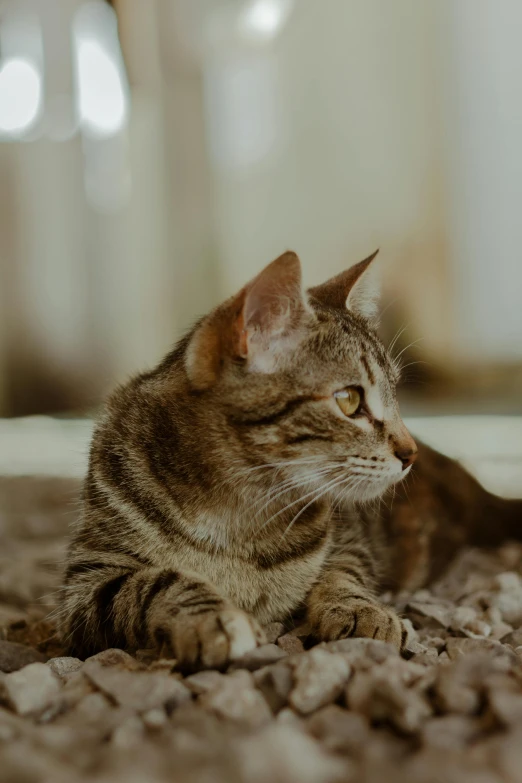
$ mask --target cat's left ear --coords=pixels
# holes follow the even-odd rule
[[[337,309],[348,310],[369,319],[373,319],[377,316],[380,288],[376,265],[372,263],[379,251],[377,250],[372,255],[322,284],[307,290],[313,305],[313,300],[323,305]]]

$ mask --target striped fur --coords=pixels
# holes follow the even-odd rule
[[[94,434],[84,492],[83,514],[72,536],[64,582],[61,630],[72,652],[82,657],[112,645],[129,649],[164,647],[186,667],[222,667],[263,640],[262,624],[285,618],[304,607],[318,639],[369,636],[401,645],[402,630],[398,617],[374,597],[394,558],[390,530],[375,514],[359,510],[357,504],[378,497],[407,474],[397,454],[413,454],[415,447],[400,418],[395,393],[397,370],[366,318],[372,311],[347,309],[346,301],[371,309],[373,298],[360,290],[369,259],[306,295],[302,293],[298,258],[289,252],[268,266],[254,281],[196,325],[155,370],[138,376],[112,395]],[[365,402],[358,415],[347,419],[340,410],[333,394],[349,385],[359,388]]]

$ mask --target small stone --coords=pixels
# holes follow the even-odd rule
[[[297,715],[295,711],[289,707],[285,707],[276,715],[276,721],[278,724],[291,725],[296,727],[300,729],[304,728],[305,723],[305,719],[301,716]]]
[[[449,620],[449,629],[456,631],[460,631],[470,623],[474,622],[477,618],[477,611],[471,607],[465,606],[458,606],[450,613]]]
[[[290,634],[285,634],[277,639],[277,644],[286,654],[291,655],[300,653],[304,651],[304,647],[302,642],[300,638],[294,635]]]
[[[274,663],[282,658],[286,657],[286,653],[275,644],[265,644],[253,649],[240,658],[234,661],[229,668],[230,672],[236,669],[246,669],[250,671],[254,671],[263,667]]]
[[[502,643],[507,644],[514,648],[522,646],[522,627],[514,630],[507,635],[502,638]]]
[[[276,714],[288,703],[288,699],[293,686],[294,680],[291,668],[285,658],[284,662],[266,667],[255,672],[254,679],[256,687],[260,690],[273,713]]]
[[[293,671],[294,685],[289,697],[290,705],[302,714],[308,714],[323,706],[336,700],[340,695],[350,675],[351,667],[342,655],[332,653],[323,648],[317,647],[305,653],[295,657],[289,661]]]
[[[45,661],[45,657],[38,651],[28,646],[8,641],[0,640],[0,672],[8,673],[16,671],[32,663]]]
[[[96,687],[113,699],[121,706],[130,708],[139,712],[145,712],[154,708],[164,706],[168,711],[191,698],[190,690],[174,677],[159,672],[131,671],[114,667],[109,667],[92,661],[89,666],[84,668],[85,675],[91,680]]]
[[[215,689],[216,688],[221,686],[225,675],[215,670],[203,670],[187,677],[183,681],[184,685],[188,687],[194,694],[199,695]]]
[[[132,715],[127,718],[123,723],[114,730],[112,737],[112,744],[116,747],[123,750],[133,750],[136,746],[141,744],[144,736],[145,726],[138,716]]]
[[[349,760],[338,758],[325,752],[314,738],[293,725],[272,724],[255,733],[237,740],[233,747],[238,769],[237,782],[262,783],[269,781],[280,783],[331,783],[355,779]],[[229,783],[230,777],[224,776],[218,783]],[[217,779],[211,774],[207,780],[213,781]]]
[[[28,715],[42,711],[59,692],[61,687],[60,680],[45,663],[32,663],[22,669],[5,675],[0,682],[0,686],[3,690],[8,703],[19,715]]]
[[[486,681],[489,676],[505,669],[504,660],[483,655],[470,653],[466,656],[461,656],[452,663],[438,668],[434,688],[434,698],[436,706],[440,712],[445,712],[469,715],[477,713],[483,701]],[[471,642],[476,640],[460,639],[455,641]]]
[[[487,638],[491,636],[492,632],[491,626],[487,623],[479,619],[475,619],[462,628],[462,632],[467,636],[471,638]]]
[[[253,727],[258,727],[271,720],[271,713],[269,707],[260,692],[255,689],[253,677],[250,672],[243,670],[238,670],[224,677],[219,687],[205,693],[199,697],[199,703],[222,718]]]
[[[510,647],[495,640],[487,639],[455,638],[448,638],[446,645],[446,650],[450,660],[457,660],[472,653],[481,653],[503,659],[514,664],[517,662],[516,656]]]
[[[431,666],[438,662],[438,655],[436,649],[432,648],[425,648],[425,651],[414,654],[411,658],[411,662],[420,665],[427,666]]]
[[[362,748],[369,738],[369,724],[362,715],[343,709],[337,705],[331,704],[319,710],[309,718],[306,725],[309,732],[320,741],[328,751],[341,753],[356,757],[360,757]]]
[[[337,653],[342,654],[349,664],[355,668],[367,668],[375,663],[381,663],[390,658],[398,658],[399,654],[397,650],[393,645],[377,640],[365,638],[355,638],[351,639],[344,639],[332,642],[322,643],[318,649],[325,649],[333,653]]]
[[[124,651],[116,648],[109,648],[86,659],[85,663],[90,664],[94,662],[103,666],[119,666],[124,667],[130,670],[134,670],[142,668],[136,659]]]
[[[142,717],[144,723],[146,727],[152,730],[157,730],[163,727],[167,723],[168,719],[165,711],[159,708],[155,708],[144,713]]]
[[[430,719],[424,724],[422,732],[423,744],[447,751],[456,751],[460,750],[477,736],[480,732],[480,726],[477,720],[473,718],[469,718],[462,715],[448,715],[434,717]]]
[[[47,664],[52,671],[60,678],[66,680],[70,674],[74,673],[81,669],[83,663],[80,659],[73,657],[57,657],[49,660]]]
[[[408,604],[407,608],[417,613],[423,617],[429,618],[442,628],[446,628],[449,626],[450,618],[450,611],[445,607],[441,605],[415,601]]]
[[[385,721],[396,727],[401,733],[412,734],[417,732],[425,720],[432,712],[431,708],[421,693],[411,688],[406,687],[406,682],[402,681],[384,665],[373,671],[357,673],[346,690],[346,701],[350,709],[361,713],[371,720],[379,723]]]
[[[522,694],[503,689],[494,688],[489,691],[489,701],[491,710],[497,719],[505,726],[518,725],[522,722]]]
[[[266,637],[268,643],[275,643],[279,637],[285,634],[285,627],[282,623],[274,622],[264,626]]]

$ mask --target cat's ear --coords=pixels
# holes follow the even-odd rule
[[[214,384],[226,359],[244,361],[251,370],[262,372],[271,372],[275,370],[282,355],[297,344],[302,333],[301,326],[305,317],[310,311],[302,290],[301,267],[298,255],[288,250],[266,267],[236,295],[215,310],[197,328],[186,351],[186,367],[189,378],[195,388],[204,389]]]
[[[346,309],[370,319],[374,319],[377,314],[380,289],[376,265],[372,263],[379,251],[377,250],[367,258],[327,281],[323,284],[309,289],[308,293],[311,299],[329,307],[344,310]]]

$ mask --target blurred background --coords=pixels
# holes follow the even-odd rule
[[[196,318],[236,290],[281,252],[290,247],[301,255],[307,281],[313,285],[380,248],[383,280],[383,335],[408,366],[401,392],[405,413],[522,413],[522,93],[521,0],[129,0],[0,0],[0,417],[48,413],[77,416],[92,412],[109,389],[133,372],[153,365]]]

